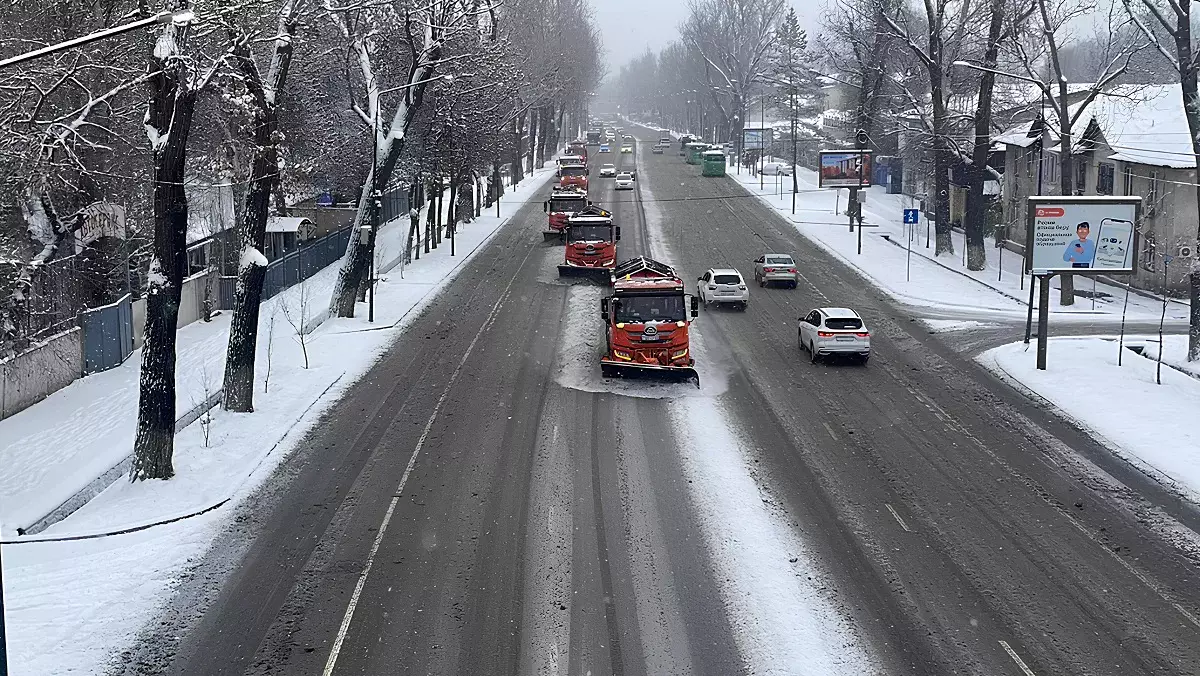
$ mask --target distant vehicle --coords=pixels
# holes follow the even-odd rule
[[[633,145],[622,145],[620,152],[623,154],[631,154],[633,151]]]
[[[615,182],[615,189],[620,190],[632,190],[634,187],[635,178],[628,172],[623,172],[616,175]]]
[[[707,308],[714,304],[735,304],[745,311],[749,301],[749,290],[741,274],[735,269],[709,269],[698,279],[697,294],[702,304]]]
[[[616,168],[614,164],[603,164],[600,169],[600,174],[599,174],[601,178],[608,178],[617,176],[617,172]]]
[[[605,143],[600,145],[599,150],[600,153],[611,153],[609,144]]]
[[[870,334],[861,316],[852,308],[817,308],[799,320],[798,339],[800,350],[809,350],[810,360],[814,363],[824,356],[845,355],[857,357],[864,364],[868,361],[870,354]]]
[[[672,143],[672,138],[669,136],[663,136],[658,139],[659,144],[665,147],[669,147]]]
[[[793,175],[794,168],[790,164],[782,162],[772,161],[764,163],[761,172],[765,175],[780,175],[789,176]]]
[[[586,192],[588,188],[588,170],[586,166],[582,165],[568,165],[559,167],[559,188],[576,188]]]
[[[793,288],[798,287],[799,274],[795,261],[790,255],[780,254],[765,254],[754,261],[755,265],[754,277],[759,286],[768,286],[772,283],[779,282],[784,283]]]
[[[630,135],[624,135],[623,137],[623,141],[631,143],[634,142],[634,137]]]
[[[598,130],[589,130],[586,134],[586,143],[589,145],[596,145],[600,143],[601,139],[601,132]]]
[[[652,154],[658,154],[660,155],[664,153],[665,147],[661,144],[656,144],[651,150]]]

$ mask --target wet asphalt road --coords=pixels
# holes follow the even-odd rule
[[[599,293],[556,278],[561,249],[540,236],[544,221],[539,200],[526,206],[397,341],[389,353],[344,400],[336,404],[271,483],[239,515],[231,538],[212,552],[181,588],[178,607],[125,670],[132,673],[214,674],[324,674],[340,634],[334,674],[750,674],[690,490],[666,400],[628,396],[591,377],[569,332]],[[704,311],[695,326],[704,346],[701,373],[754,451],[755,478],[827,571],[838,611],[851,618],[882,674],[1200,674],[1198,561],[1179,526],[1200,530],[1200,513],[1046,410],[1009,389],[948,342],[804,239],[730,179],[702,179],[674,153],[650,155],[653,132],[638,129],[640,154],[605,160],[641,166],[638,191],[618,193],[596,178],[592,198],[613,208],[623,231],[620,254],[666,253],[690,281],[711,265],[751,271],[751,260],[767,251],[794,252],[802,261],[805,279],[797,290],[753,288],[748,311]],[[868,367],[811,363],[796,347],[795,319],[817,304],[859,308],[872,330],[874,355]],[[352,598],[358,604],[341,633]]]

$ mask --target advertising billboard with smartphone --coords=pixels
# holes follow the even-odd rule
[[[1133,274],[1137,243],[1137,225],[1140,214],[1141,198],[1136,196],[1101,197],[1030,196],[1028,200],[1026,259],[1028,269],[1036,273],[1106,274]]]

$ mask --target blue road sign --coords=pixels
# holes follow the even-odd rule
[[[906,224],[919,224],[919,209],[903,209],[903,222]]]

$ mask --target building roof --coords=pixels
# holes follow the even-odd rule
[[[1109,159],[1154,166],[1189,168],[1196,166],[1185,113],[1180,84],[1168,85],[1120,85],[1098,95],[1078,117],[1073,126],[1073,150],[1078,153],[1088,147],[1083,133],[1091,127],[1098,132],[1098,139],[1112,148],[1113,154]],[[1035,121],[1021,124],[997,136],[995,142],[1021,147],[1029,147],[1037,141],[1040,130]],[[1058,144],[1057,117],[1051,108],[1045,108],[1044,115],[1050,128],[1051,144]],[[1072,115],[1079,113],[1081,104],[1075,104],[1068,109]]]
[[[276,216],[269,219],[266,226],[266,232],[273,233],[295,233],[299,231],[301,227],[313,225],[310,219],[302,217],[282,217]]]

